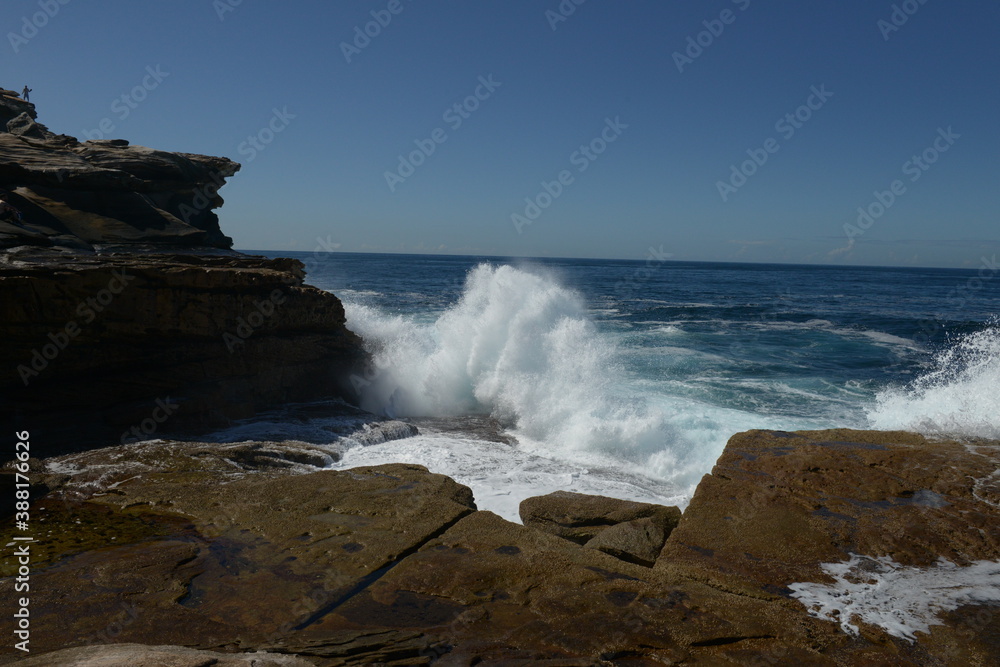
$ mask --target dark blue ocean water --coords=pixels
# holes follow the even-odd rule
[[[731,434],[750,428],[903,428],[935,434],[1000,437],[1000,338],[993,322],[1000,310],[1000,275],[991,257],[969,270],[847,267],[571,259],[526,260],[450,256],[268,252],[269,256],[294,256],[306,263],[309,283],[337,294],[344,301],[349,326],[364,337],[378,362],[376,370],[358,386],[367,409],[406,419],[492,416],[517,442],[502,451],[479,452],[470,461],[463,460],[476,436],[386,444],[383,450],[355,454],[355,464],[404,456],[470,481],[479,474],[480,495],[507,485],[532,484],[529,473],[496,477],[497,470],[534,460],[539,474],[558,475],[564,465],[569,485],[592,491],[619,483],[639,488],[616,495],[683,496],[711,466]],[[494,462],[486,471],[477,468],[486,458]]]

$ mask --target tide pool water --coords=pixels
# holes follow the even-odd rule
[[[349,327],[363,337],[375,360],[375,370],[356,384],[365,410],[417,424],[420,436],[346,449],[338,468],[395,461],[420,463],[472,486],[479,506],[515,520],[520,499],[560,489],[683,505],[733,433],[754,428],[791,430],[842,427],[916,430],[933,435],[1000,438],[1000,330],[993,319],[1000,310],[1000,280],[974,270],[830,267],[554,259],[530,261],[472,257],[327,253],[267,253],[304,259],[311,284],[335,293],[344,303]],[[266,423],[268,437],[317,432],[321,418]],[[489,418],[503,438],[489,437],[462,421],[473,416]],[[239,426],[239,433],[253,437],[253,423]]]

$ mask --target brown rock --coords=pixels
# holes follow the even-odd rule
[[[8,92],[0,93],[0,191],[24,214],[21,223],[0,222],[0,282],[1,392],[12,399],[0,405],[0,418],[17,420],[47,445],[43,455],[156,435],[201,432],[283,403],[355,397],[348,378],[367,357],[359,338],[346,328],[342,303],[333,295],[304,284],[302,262],[248,257],[229,251],[233,241],[223,234],[214,210],[224,203],[217,191],[241,166],[226,158],[154,150],[115,139],[81,143],[72,137],[54,134],[36,121],[35,106]]]
[[[9,95],[0,95],[0,189],[12,191],[11,201],[25,216],[21,226],[4,225],[0,232],[0,249],[24,245],[56,245],[87,249],[92,244],[137,244],[176,247],[200,247],[231,248],[232,240],[221,232],[217,215],[212,211],[223,204],[218,190],[241,166],[226,158],[156,151],[117,139],[79,143],[74,137],[55,134],[38,122],[34,105]]]
[[[537,530],[511,523],[483,510],[467,516],[322,619],[286,640],[292,647],[362,626],[371,630],[422,632],[432,641],[423,654],[448,664],[532,664],[575,665],[628,664],[749,664],[737,658],[727,663],[727,656],[754,656],[777,654],[802,664],[835,664],[817,652],[812,634],[817,623],[798,610],[790,611],[761,600],[721,592],[699,583],[658,573]]]
[[[93,255],[24,251],[11,253],[0,264],[0,360],[4,369],[0,384],[9,400],[0,407],[0,415],[17,415],[45,447],[38,454],[47,456],[100,443],[131,441],[165,434],[197,432],[251,416],[266,407],[289,402],[355,396],[348,377],[367,357],[359,338],[346,328],[343,306],[333,294],[303,284],[302,264],[296,260],[253,257]]]
[[[639,519],[648,518],[667,536],[676,525],[681,515],[679,508],[562,491],[557,491],[546,495],[526,499],[520,504],[519,513],[524,525],[548,532],[580,544],[585,544],[610,526]]]
[[[704,582],[714,587],[754,598],[792,601],[790,584],[806,582],[831,583],[821,565],[846,562],[856,554],[875,566],[875,559],[888,558],[905,567],[935,568],[940,558],[962,567],[979,560],[1000,561],[1000,519],[998,515],[1000,452],[996,443],[975,444],[928,440],[911,433],[835,430],[792,433],[753,431],[733,436],[711,474],[704,477],[677,528],[668,538],[655,569]],[[932,625],[930,635],[919,634],[918,646],[890,636],[879,627],[861,624],[862,635],[875,643],[890,645],[922,664],[984,664],[1000,655],[1000,616],[990,610],[979,624],[951,621],[947,617],[970,618],[989,606],[969,604],[939,618],[945,625]]]
[[[55,665],[81,667],[203,667],[210,665],[214,667],[313,667],[314,663],[298,657],[264,652],[254,652],[230,654],[192,649],[180,646],[151,646],[136,644],[111,644],[64,649],[28,658],[15,663],[21,667],[51,667]]]
[[[32,652],[115,641],[145,644],[181,644],[203,648],[250,649],[277,642],[299,626],[306,627],[393,565],[475,509],[469,489],[416,465],[389,465],[341,472],[327,471],[293,476],[282,470],[225,478],[197,471],[146,472],[117,483],[112,491],[81,501],[61,502],[59,496],[38,502],[33,509],[42,543],[61,545],[62,553],[32,560]],[[160,447],[160,465],[201,458],[192,451],[177,452],[165,444]],[[78,455],[72,463],[86,475],[89,461]],[[0,580],[5,595],[13,595],[13,578]],[[96,469],[106,465],[100,452],[89,464]],[[399,638],[383,638],[382,646],[399,642]],[[151,447],[145,456],[156,461]]]
[[[585,544],[586,547],[596,549],[620,559],[648,567],[652,567],[662,548],[666,538],[663,522],[659,522],[649,517],[616,524],[607,528]]]
[[[39,541],[32,555],[32,651],[117,642],[178,645],[229,652],[257,649],[298,656],[320,665],[514,664],[939,665],[992,664],[1000,651],[1000,616],[987,604],[971,603],[940,612],[937,624],[911,642],[862,622],[858,636],[844,632],[839,622],[814,617],[788,587],[797,582],[830,583],[820,566],[852,554],[893,559],[914,567],[933,567],[940,556],[960,565],[997,558],[998,445],[931,442],[909,434],[838,431],[786,434],[757,431],[734,436],[712,474],[706,477],[652,569],[474,509],[470,490],[418,466],[400,465],[300,474],[322,449],[305,443],[152,443],[77,454],[45,462],[52,494],[32,503]],[[603,542],[652,521],[652,516],[620,521],[592,539]],[[13,577],[0,580],[0,597],[13,597]]]

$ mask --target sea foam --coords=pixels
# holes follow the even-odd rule
[[[552,276],[522,268],[481,264],[470,270],[460,299],[431,322],[391,315],[372,307],[344,299],[349,327],[364,338],[374,357],[377,373],[360,387],[363,409],[395,417],[450,416],[479,413],[492,415],[518,437],[521,447],[551,456],[599,465],[609,460],[684,486],[693,485],[714,462],[733,431],[769,425],[749,414],[676,397],[652,397],[630,386],[612,337],[599,333],[580,294],[559,284]]]
[[[1000,563],[991,561],[977,561],[964,568],[940,558],[934,567],[921,568],[904,566],[887,557],[875,558],[851,553],[849,561],[821,565],[823,571],[835,580],[833,584],[810,583],[791,583],[792,596],[804,604],[813,616],[841,623],[842,629],[849,634],[859,635],[858,621],[879,626],[891,635],[913,641],[917,632],[928,633],[930,625],[943,624],[938,615],[967,604],[994,604],[1000,601]]]
[[[868,417],[872,428],[910,430],[932,435],[965,436],[1000,439],[1000,334],[1000,327],[994,322],[989,328],[963,336],[935,356],[932,369],[908,385],[887,388],[878,393]]]

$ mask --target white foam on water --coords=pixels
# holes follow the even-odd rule
[[[1000,439],[1000,329],[995,324],[986,329],[964,336],[935,356],[932,369],[908,385],[886,388],[877,394],[875,404],[867,414],[872,428],[890,430],[911,430],[930,435],[963,436]]]
[[[988,604],[1000,602],[1000,562],[980,561],[962,567],[940,558],[935,566],[926,568],[908,567],[895,562],[889,557],[874,558],[850,553],[850,559],[844,562],[823,564],[822,570],[836,581],[832,584],[807,582],[791,584],[792,596],[802,602],[813,616],[840,623],[842,630],[853,635],[859,635],[858,622],[879,626],[891,635],[915,642],[917,632],[928,633],[931,625],[944,624],[939,615],[967,604]]]
[[[344,469],[393,463],[414,463],[426,466],[433,472],[446,475],[472,489],[478,509],[491,511],[510,521],[519,522],[518,506],[523,499],[559,490],[616,497],[624,499],[668,505],[686,505],[688,495],[675,493],[671,485],[651,478],[623,473],[613,467],[586,466],[554,460],[507,444],[464,438],[449,437],[431,433],[385,444],[351,448],[332,469]]]
[[[916,351],[926,351],[926,348],[912,340],[891,334],[873,330],[864,330],[859,332],[863,336],[869,338],[875,342],[891,346],[897,346],[906,348]]]
[[[828,320],[822,319],[812,319],[805,322],[790,322],[778,321],[758,322],[752,321],[745,323],[745,326],[773,331],[788,331],[803,330],[820,331],[851,340],[865,340],[874,344],[889,348],[897,351],[901,349],[911,352],[927,352],[926,348],[913,340],[892,334],[870,329],[858,329],[839,327]]]
[[[624,471],[654,476],[673,483],[678,492],[690,493],[703,474],[713,466],[731,434],[750,428],[818,428],[818,424],[768,417],[700,402],[689,397],[653,395],[640,389],[624,369],[613,336],[599,333],[580,294],[559,284],[552,276],[529,269],[481,264],[470,271],[459,300],[430,323],[387,313],[344,299],[348,326],[365,340],[379,369],[371,383],[361,386],[361,408],[395,417],[442,417],[489,413],[517,437],[522,451],[571,464],[589,465],[595,455],[607,458]]]

